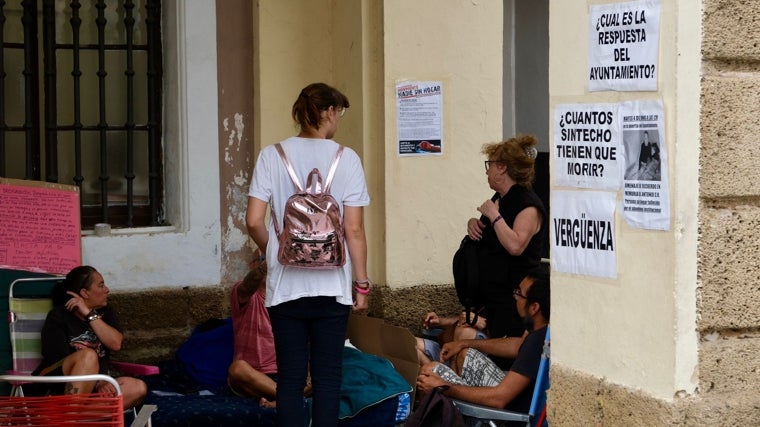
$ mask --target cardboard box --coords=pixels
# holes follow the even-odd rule
[[[389,325],[381,319],[351,314],[348,325],[348,337],[352,344],[362,351],[386,358],[409,384],[412,388],[412,402],[416,389],[416,381],[419,370],[419,362],[416,347],[416,339],[408,329]]]

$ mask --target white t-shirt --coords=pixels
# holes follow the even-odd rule
[[[272,223],[270,223],[266,258],[268,266],[266,305],[268,307],[305,297],[320,296],[335,296],[337,302],[346,305],[352,305],[352,272],[350,256],[346,249],[346,263],[342,268],[325,270],[286,267],[278,262],[277,257],[279,246],[278,239]],[[274,145],[264,147],[260,153],[254,168],[248,195],[269,203],[273,206],[279,229],[284,228],[281,214],[288,198],[295,193],[296,189]],[[280,143],[294,169],[302,186],[306,186],[308,175],[314,167],[318,168],[324,182],[339,145],[331,140],[291,137]],[[360,207],[369,205],[370,199],[368,193],[361,161],[355,151],[345,146],[329,191],[339,204],[342,214],[344,206]]]

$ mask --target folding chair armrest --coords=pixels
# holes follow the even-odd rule
[[[451,399],[456,406],[464,416],[487,420],[502,421],[507,421],[530,422],[530,414],[519,413],[480,405],[455,399]]]
[[[133,376],[137,375],[142,376],[159,374],[159,370],[158,366],[138,364],[125,362],[111,361],[111,366],[124,374]]]
[[[137,413],[130,427],[139,427],[150,426],[151,417],[152,413],[157,410],[157,405],[147,404],[146,405],[142,405],[141,409]]]
[[[43,376],[21,375],[0,375],[0,381],[15,382],[42,383],[62,383],[82,381],[103,381],[108,382],[113,385],[117,392],[117,394],[121,394],[121,390],[119,384],[114,378],[107,375],[97,374],[93,374],[91,375],[61,376]]]

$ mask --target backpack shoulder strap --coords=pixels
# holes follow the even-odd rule
[[[282,147],[280,143],[276,143],[275,146],[287,170],[292,181],[298,190],[298,192],[303,192],[303,188],[300,183],[297,176]]]
[[[324,184],[324,193],[329,194],[332,181],[344,149],[344,148],[341,144],[336,152],[335,157],[330,167],[326,180]]]

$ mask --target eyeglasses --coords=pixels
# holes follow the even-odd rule
[[[343,117],[346,111],[346,108],[344,107],[336,107],[336,110],[338,110],[338,113],[339,117]]]
[[[513,290],[513,295],[520,298],[527,299],[527,296],[526,296],[522,294],[520,289],[518,288]]]
[[[486,172],[488,171],[491,164],[496,163],[502,163],[499,161],[493,161],[488,160],[484,161],[484,163]]]

